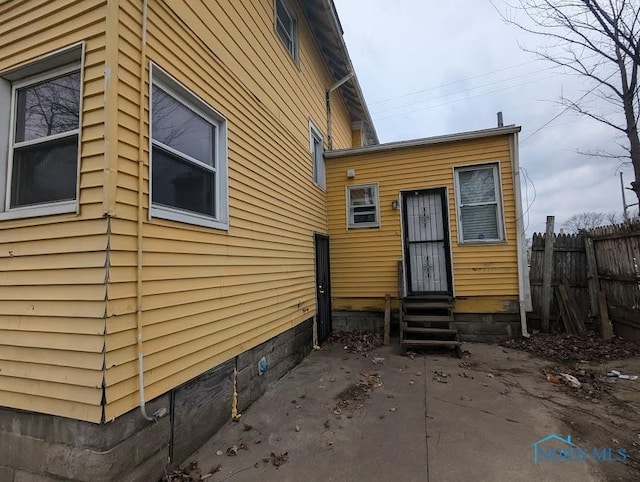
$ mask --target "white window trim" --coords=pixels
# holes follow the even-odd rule
[[[453,168],[454,172],[457,225],[458,227],[458,244],[498,244],[506,242],[506,235],[504,227],[504,214],[500,162],[498,161],[491,161],[483,163],[477,164],[460,165]],[[476,170],[486,169],[492,167],[494,175],[494,187],[497,198],[495,202],[497,209],[497,226],[499,238],[495,239],[484,239],[464,240],[464,234],[462,225],[461,206],[459,179],[459,172],[466,172]],[[485,205],[491,203],[481,203]]]
[[[274,0],[273,6],[274,8],[274,29],[275,33],[282,45],[297,66],[299,62],[299,32],[298,19],[292,10],[287,0]],[[278,25],[279,21],[277,3],[279,2],[282,4],[283,8],[290,18],[291,18],[293,31],[291,40],[292,42],[292,52],[287,46],[285,42],[281,37],[278,31]]]
[[[379,228],[381,224],[380,201],[379,184],[378,182],[372,183],[349,185],[345,187],[346,211],[346,221],[347,229]],[[351,190],[356,189],[366,188],[368,187],[373,187],[375,191],[375,197],[376,221],[365,223],[354,223],[352,219],[351,204]]]
[[[326,161],[324,157],[324,141],[323,136],[318,127],[311,121],[309,121],[309,144],[312,163],[312,178],[313,184],[324,191],[326,191]],[[317,168],[314,141],[318,141],[323,149],[323,155],[321,160],[319,161],[322,165],[322,178],[320,183],[316,182]]]
[[[84,91],[84,69],[85,47],[84,42],[80,42],[48,54],[0,73],[0,88],[6,92],[0,92],[0,96],[8,99],[8,105],[5,110],[0,99],[0,109],[9,113],[3,117],[0,113],[0,221],[5,220],[44,216],[69,213],[79,214],[81,157]],[[80,87],[79,126],[77,130],[59,135],[49,136],[46,140],[73,135],[78,135],[76,183],[76,192],[74,200],[54,202],[29,206],[10,207],[10,197],[15,131],[15,100],[16,90],[34,83],[75,70],[80,70]],[[19,144],[24,146],[35,142],[27,141]]]
[[[149,204],[149,220],[156,218],[224,230],[229,230],[228,203],[228,170],[227,119],[200,97],[179,82],[155,64],[150,61],[149,76]],[[174,151],[180,156],[199,166],[215,173],[214,179],[215,199],[215,217],[162,205],[154,205],[152,192],[153,146],[158,145],[172,152],[172,148],[154,140],[152,136],[152,125],[153,85],[157,85],[183,105],[194,111],[216,127],[215,155],[216,159],[215,166],[211,166],[180,152]]]

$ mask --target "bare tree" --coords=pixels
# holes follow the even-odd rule
[[[637,126],[640,110],[639,80],[640,56],[640,2],[636,0],[520,0],[520,5],[509,5],[509,12],[500,15],[505,21],[527,32],[546,38],[550,42],[546,47],[524,50],[591,81],[592,86],[585,94],[575,100],[561,96],[560,101],[566,108],[610,126],[618,133],[619,140],[618,144],[623,150],[623,154],[598,151],[595,155],[632,163],[635,178],[630,185],[640,202],[640,140]],[[604,113],[589,102],[589,96],[597,96],[614,109],[612,113]],[[517,16],[523,14],[524,18]]]
[[[589,230],[606,224],[608,215],[603,212],[584,212],[575,214],[568,218],[562,226],[568,232],[577,234],[584,230]]]
[[[608,224],[617,224],[622,222],[622,218],[621,217],[618,213],[614,212],[608,212],[610,213],[606,213],[606,220]]]

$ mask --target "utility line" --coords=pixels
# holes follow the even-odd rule
[[[521,141],[520,140],[520,145],[527,141],[562,115],[566,112],[571,109],[571,104],[554,116],[548,121],[538,128],[536,130]],[[593,92],[617,73],[618,72],[614,72],[609,76],[604,81],[599,83],[586,92],[577,100],[572,104],[577,104]]]
[[[430,91],[453,85],[475,79],[487,76],[496,73],[516,68],[524,65],[528,65],[533,62],[530,61],[503,68],[481,74],[450,82],[436,86],[430,87],[426,89],[411,92],[398,96],[389,98],[367,103],[371,106],[403,98],[421,93]],[[540,59],[536,59],[533,61],[537,61]]]
[[[518,84],[516,84],[499,89],[478,94],[434,105],[424,107],[405,112],[402,112],[384,117],[374,119],[377,122],[395,117],[422,111],[427,109],[431,109],[444,106],[463,101],[499,92],[509,89],[526,85],[542,81],[546,81],[552,78],[560,76],[565,74],[556,74],[558,75],[534,80]]]
[[[530,76],[534,74],[554,69],[556,67],[550,67],[545,69],[529,72],[504,79],[476,86],[463,90],[439,96],[418,100],[412,103],[403,104],[377,111],[372,111],[372,115],[389,112],[398,109],[431,101],[450,97],[483,88],[488,87],[519,78]],[[513,86],[507,86],[504,88],[510,88]]]

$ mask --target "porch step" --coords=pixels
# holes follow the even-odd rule
[[[454,321],[451,316],[437,315],[436,316],[432,315],[418,315],[408,314],[403,316],[403,321],[408,322],[452,322]]]
[[[408,347],[422,347],[445,346],[454,348],[458,356],[462,354],[461,343],[458,337],[458,333],[454,326],[453,307],[455,300],[447,296],[430,296],[426,297],[409,297],[402,300],[400,315],[400,329],[402,351],[406,353]]]
[[[445,346],[458,347],[462,345],[462,342],[455,340],[419,340],[403,339],[401,344],[408,346]]]
[[[408,327],[404,327],[403,331],[406,333],[434,334],[440,334],[457,335],[457,329],[442,328],[438,328]]]
[[[414,300],[416,301],[409,300],[405,300],[403,304],[405,309],[409,310],[422,309],[453,309],[453,302],[449,301],[442,301]]]

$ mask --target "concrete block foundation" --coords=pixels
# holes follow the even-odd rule
[[[271,385],[302,360],[312,349],[314,320],[310,319],[264,343],[208,371],[147,403],[147,413],[152,413],[161,408],[167,409],[167,415],[153,423],[143,419],[137,408],[111,421],[97,424],[55,416],[0,407],[0,482],[51,482],[55,481],[92,482],[114,481],[139,482],[158,481],[164,474],[166,469],[184,461],[231,418],[234,399],[234,376],[236,385],[238,410],[242,411],[268,390]],[[269,368],[260,376],[257,364],[264,356]]]

